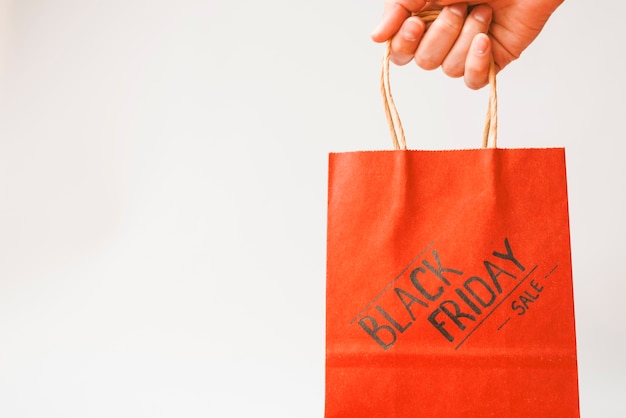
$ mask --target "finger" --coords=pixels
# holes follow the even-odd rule
[[[492,12],[491,7],[484,5],[474,7],[465,21],[461,32],[459,36],[443,62],[442,67],[443,71],[450,77],[460,77],[464,75],[465,69],[465,64],[472,41],[478,33],[487,33],[491,22]]]
[[[425,26],[423,21],[416,17],[410,17],[404,22],[396,35],[392,38],[391,49],[391,61],[398,65],[404,65],[408,63],[413,59],[420,40],[424,32]]]
[[[454,44],[462,29],[468,4],[460,3],[444,8],[438,17],[430,26],[422,38],[415,55],[415,61],[417,65],[426,70],[431,70],[435,69],[441,65],[444,59]]]
[[[393,35],[397,33],[403,23],[413,12],[417,12],[423,8],[426,3],[426,0],[385,0],[383,17],[381,22],[374,30],[371,35],[372,40],[376,42],[384,42],[392,38]]]
[[[479,33],[474,38],[471,44],[469,52],[466,59],[464,80],[466,85],[472,89],[478,89],[483,87],[489,82],[489,67],[492,57],[491,41],[487,35],[483,33]]]

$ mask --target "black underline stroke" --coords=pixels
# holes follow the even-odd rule
[[[487,319],[493,314],[502,303],[508,299],[508,298],[537,268],[537,264],[502,300],[476,325],[476,327],[471,330],[460,342],[455,348],[456,351],[485,321]]]
[[[545,279],[546,279],[557,269],[558,265],[557,263],[546,275],[544,278]]]
[[[369,302],[365,308],[360,311],[357,315],[350,323],[350,326],[361,317],[395,282],[401,278],[404,274],[417,260],[421,258],[424,253],[435,243],[432,240],[401,272],[401,273],[394,278],[391,282],[386,285],[384,289]]]
[[[497,329],[499,331],[510,321],[511,317],[510,317],[506,319]]]

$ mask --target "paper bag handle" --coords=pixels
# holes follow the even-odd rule
[[[387,42],[385,53],[383,57],[381,77],[381,90],[386,116],[395,150],[406,150],[406,139],[400,118],[391,93],[389,78],[390,57],[391,49],[391,40]],[[483,133],[482,148],[497,148],[497,126],[498,122],[497,109],[496,74],[494,61],[492,56],[489,68],[489,78],[490,92],[488,109]],[[434,21],[439,14],[441,10],[432,10],[414,14],[419,17],[426,23]]]

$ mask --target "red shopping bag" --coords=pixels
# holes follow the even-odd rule
[[[564,149],[495,149],[495,106],[491,108],[489,128],[492,147],[473,150],[441,151],[392,151],[333,153],[329,159],[327,270],[326,417],[392,418],[397,417],[579,417],[576,349]],[[392,99],[388,95],[390,114],[395,115]]]

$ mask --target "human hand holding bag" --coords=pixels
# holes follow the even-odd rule
[[[327,261],[326,417],[392,418],[397,417],[579,417],[578,387],[570,244],[564,149],[497,149],[497,99],[495,93],[495,71],[491,71],[491,98],[482,149],[446,151],[408,151],[389,87],[387,53],[383,67],[383,96],[396,151],[332,153],[329,158]]]

